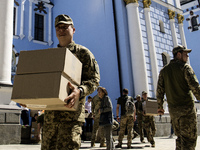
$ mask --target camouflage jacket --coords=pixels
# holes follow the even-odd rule
[[[169,109],[170,108],[174,108],[180,106],[193,106],[194,104],[192,93],[193,91],[193,93],[197,99],[200,99],[200,88],[199,83],[194,72],[192,68],[189,64],[182,62],[183,61],[172,59],[169,64],[164,67],[160,72],[157,87],[157,94],[158,107],[159,109],[163,109],[163,104],[164,94],[166,93],[167,100]]]
[[[92,111],[93,116],[98,117],[100,117],[99,112],[99,110],[101,105],[101,101],[99,97],[97,96],[99,95],[95,95],[93,98],[91,103],[92,103],[91,109]]]
[[[81,84],[79,87],[83,88],[83,92],[82,96],[79,101],[79,103],[78,110],[74,112],[75,111],[53,111],[51,110],[45,111],[45,122],[60,122],[77,121],[84,122],[85,120],[85,97],[90,94],[94,92],[97,88],[99,84],[100,78],[100,74],[98,65],[96,60],[92,53],[85,47],[77,44],[76,45],[74,41],[67,46],[67,48],[81,61],[82,65],[82,73]]]

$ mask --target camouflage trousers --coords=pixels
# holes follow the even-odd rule
[[[97,135],[97,134],[99,127],[99,123],[100,115],[99,117],[95,117],[94,120],[93,128],[92,132],[91,143],[95,143]],[[100,132],[100,144],[104,145],[103,144],[105,143],[104,132]]]
[[[44,122],[43,129],[43,137],[42,141],[41,150],[77,150],[79,149],[81,144],[81,140],[80,136],[82,132],[82,127],[83,123],[81,122],[76,121],[72,122],[68,122],[64,123],[58,122],[51,122],[53,123],[47,122],[49,123]]]
[[[154,138],[153,138],[155,134],[155,129],[154,131],[155,127],[154,129],[155,125],[154,127],[155,123],[154,122],[154,117],[152,116],[144,116],[143,120],[144,124],[143,125],[147,135],[147,139],[151,144],[155,144]]]
[[[176,137],[177,135],[176,144],[176,150],[195,150],[197,138],[197,120],[196,111],[194,107],[193,106],[187,107],[189,106],[179,106],[181,107],[173,108],[169,108],[170,118],[171,116],[172,123],[174,130]]]
[[[137,115],[138,126],[139,128],[140,139],[141,143],[144,139],[144,135],[143,126],[143,115],[141,114],[142,115]]]
[[[127,136],[127,141],[128,141],[127,145],[130,146],[131,146],[133,131],[134,124],[134,120],[133,116],[121,116],[120,125],[119,137],[118,138],[119,145],[122,145],[122,141],[124,137],[126,126],[127,128],[127,133],[128,131]]]

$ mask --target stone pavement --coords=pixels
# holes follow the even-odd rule
[[[155,143],[156,144],[155,148],[150,147],[150,143],[147,143],[141,144],[139,138],[135,138],[132,143],[133,150],[137,149],[150,150],[175,150],[175,141],[176,137],[172,138],[164,137],[154,137]],[[40,144],[12,144],[10,145],[0,145],[0,150],[40,150]],[[92,150],[97,150],[106,149],[104,148],[100,148],[99,145],[101,144],[97,143],[96,142],[96,146],[93,148],[90,147],[90,141],[84,141],[83,143],[82,141],[81,148],[79,149]],[[198,137],[197,143],[196,150],[200,150],[200,136],[198,136]],[[126,142],[127,142],[125,138],[124,138],[123,142],[122,149],[126,149],[127,147]],[[117,139],[114,144],[115,145],[117,145]],[[117,138],[116,136],[115,139]],[[115,150],[117,150],[116,148]],[[146,138],[145,139],[146,141]]]

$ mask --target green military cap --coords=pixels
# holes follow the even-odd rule
[[[142,93],[143,96],[143,94],[147,94],[146,90],[145,92],[144,90]]]
[[[136,98],[141,97],[140,95],[137,95]]]
[[[55,28],[58,24],[62,23],[65,24],[69,24],[73,25],[73,21],[70,16],[63,14],[59,15],[55,18]]]
[[[174,47],[173,52],[172,50],[173,54],[175,54],[182,51],[190,53],[192,50],[190,49],[186,49],[186,47],[182,45],[177,45],[179,46]]]

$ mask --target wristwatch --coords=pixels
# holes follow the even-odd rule
[[[84,96],[83,95],[83,88],[82,87],[78,87],[78,88],[80,91],[80,97]]]

